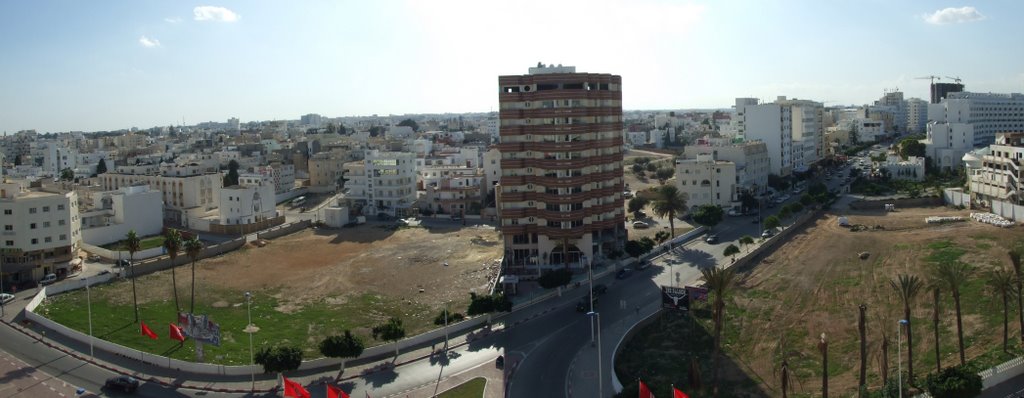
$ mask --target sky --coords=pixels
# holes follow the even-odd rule
[[[1024,2],[1013,0],[964,3],[876,0],[848,1],[794,0],[718,1],[596,0],[223,1],[211,3],[164,0],[141,1],[15,0],[0,2],[0,133],[32,128],[40,132],[110,130],[199,123],[203,121],[296,119],[307,113],[340,116],[496,111],[498,75],[524,74],[536,63],[575,65],[578,71],[622,75],[624,109],[729,108],[737,97],[755,97],[770,101],[781,95],[822,101],[829,105],[870,103],[896,87],[907,96],[928,99],[928,75],[959,77],[971,92],[1024,92],[1024,36],[1017,25],[1024,13]]]

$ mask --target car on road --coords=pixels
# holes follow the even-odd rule
[[[632,225],[633,225],[634,228],[639,229],[644,229],[649,227],[649,224],[645,222],[641,221],[634,221]]]
[[[767,229],[762,232],[761,237],[766,239],[771,237],[775,234],[774,233],[771,229]]]
[[[603,284],[597,284],[593,286],[592,291],[592,292],[595,296],[603,294],[607,292],[607,286]]]
[[[713,244],[715,244],[719,242],[719,238],[717,235],[711,234],[713,235],[708,235],[705,239],[706,243]]]
[[[629,268],[623,268],[616,273],[616,278],[619,279],[624,279],[630,276],[632,272],[633,271]]]
[[[10,302],[14,300],[15,296],[13,294],[7,293],[3,293],[1,294],[0,295],[0,304],[5,304]]]
[[[46,275],[40,280],[40,284],[44,285],[49,285],[55,283],[57,280],[57,275],[52,273]]]
[[[743,214],[742,212],[736,209],[729,209],[727,213],[728,216],[742,216]]]
[[[587,298],[581,298],[576,305],[576,312],[587,312],[590,310],[590,306],[587,303]],[[598,301],[598,297],[594,295],[593,300],[593,305],[596,306]]]
[[[633,193],[631,191],[627,190],[626,190],[624,191],[623,192],[623,197],[626,198],[631,198],[633,197]]]
[[[102,259],[101,256],[100,256],[96,254],[91,254],[86,258],[90,261],[93,262],[97,262],[101,260]]]
[[[121,267],[127,267],[131,266],[131,264],[130,260],[126,259],[121,259],[116,261],[116,266]]]
[[[121,375],[121,376],[112,377],[107,379],[104,385],[105,388],[110,389],[116,389],[124,391],[126,393],[133,393],[139,388],[139,381],[133,377]]]

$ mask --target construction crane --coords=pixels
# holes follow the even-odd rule
[[[931,80],[931,84],[934,84],[936,79],[942,80],[940,76],[929,75],[929,76],[914,78],[917,79],[929,79]]]
[[[958,77],[951,77],[947,76],[946,78],[954,80],[956,84],[960,84],[961,83],[961,79]]]

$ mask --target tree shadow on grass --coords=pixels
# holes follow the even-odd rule
[[[620,347],[614,369],[624,388],[619,397],[626,398],[637,397],[639,378],[657,395],[671,396],[670,389],[672,385],[692,396],[711,396],[712,374],[713,330],[702,325],[712,315],[708,309],[697,308],[695,315],[684,311],[664,310],[655,321],[643,327]],[[740,364],[723,354],[719,359],[719,397],[754,397],[773,396],[771,392],[764,391],[758,381],[751,377]],[[691,380],[690,373],[691,364],[695,359],[700,373],[696,380]]]

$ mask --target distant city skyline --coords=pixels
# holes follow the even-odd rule
[[[941,4],[923,1],[891,2],[876,0],[842,3],[801,0],[764,2],[576,1],[422,1],[253,3],[249,2],[185,3],[175,1],[91,3],[63,0],[44,2],[0,2],[0,47],[5,60],[0,66],[0,133],[33,128],[39,132],[116,130],[209,121],[296,119],[305,113],[340,116],[497,111],[497,76],[522,74],[538,62],[576,66],[578,71],[622,75],[623,105],[626,110],[729,108],[737,96],[772,100],[779,96],[820,101],[829,105],[870,103],[896,87],[908,97],[928,99],[928,81],[915,78],[929,75],[960,77],[969,92],[1024,92],[1024,64],[1015,23],[1024,10],[1024,2]]]

